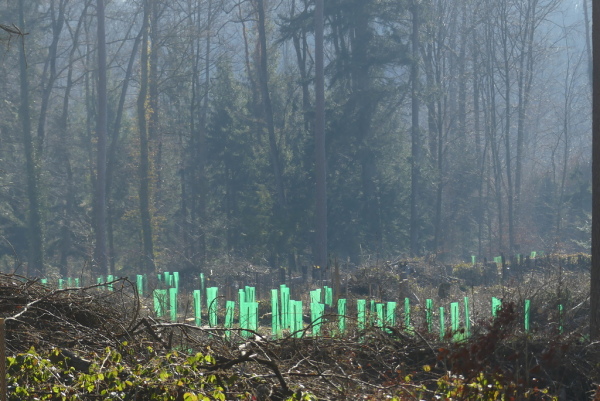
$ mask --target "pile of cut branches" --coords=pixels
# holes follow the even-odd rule
[[[38,281],[15,275],[0,274],[0,316],[5,318],[7,349],[11,352],[21,352],[33,346],[37,349],[50,349],[54,348],[77,349],[83,351],[101,350],[108,346],[114,346],[123,341],[123,337],[138,319],[139,301],[133,288],[133,284],[126,279],[119,279],[109,283],[80,288],[55,289],[42,284]],[[111,286],[113,291],[107,290],[107,286]]]
[[[6,321],[11,399],[112,399],[132,400],[147,399],[175,400],[214,399],[277,400],[300,399],[338,400],[425,399],[493,400],[503,398],[549,400],[560,393],[567,399],[582,399],[592,394],[600,375],[595,361],[600,357],[600,346],[579,337],[534,338],[518,329],[519,315],[508,302],[496,319],[480,325],[468,339],[456,340],[453,332],[441,341],[437,336],[411,327],[368,327],[360,331],[355,322],[348,324],[345,335],[325,335],[315,338],[297,337],[288,333],[283,338],[273,339],[258,332],[196,326],[182,322],[170,322],[153,319],[137,295],[135,285],[126,279],[82,288],[53,289],[36,281],[13,275],[0,275],[0,314]]]

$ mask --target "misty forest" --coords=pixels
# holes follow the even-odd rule
[[[591,163],[600,161],[600,100],[600,51],[600,2],[591,0],[0,0],[0,400],[64,400],[394,400],[600,400],[600,215],[591,211],[600,208],[600,172]]]
[[[104,272],[168,270],[174,266],[197,270],[233,261],[292,269],[315,264],[317,224],[315,150],[315,66],[314,3],[307,0],[185,0],[107,1],[104,12],[105,38],[99,38],[97,4],[90,0],[5,1],[0,8],[5,29],[2,36],[0,145],[0,259],[6,271],[22,265],[29,275],[60,271],[64,276],[85,266]],[[369,260],[434,254],[445,260],[463,260],[531,252],[589,252],[591,215],[591,84],[590,3],[572,0],[416,1],[327,0],[324,11],[324,84],[327,258],[358,264]],[[25,36],[12,34],[13,22]],[[105,91],[96,83],[103,74]]]

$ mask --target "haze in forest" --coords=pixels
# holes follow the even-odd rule
[[[317,238],[324,238],[329,261],[358,264],[371,260],[431,255],[444,262],[539,252],[589,252],[591,215],[591,0],[325,0],[323,37],[326,192],[326,225],[318,225],[315,119],[318,114],[316,95],[315,3],[308,0],[140,0],[130,1],[20,0],[0,3],[0,23],[26,31],[23,37],[0,30],[0,269],[34,275],[56,273],[66,276],[88,268],[113,273],[172,270],[200,271],[224,264],[257,265],[295,269],[316,264]]]

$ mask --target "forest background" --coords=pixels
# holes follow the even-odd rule
[[[86,267],[108,272],[202,269],[234,263],[296,268],[313,264],[315,250],[314,3],[307,0],[177,0],[109,1],[104,4],[107,98],[100,96],[97,81],[104,74],[99,55],[99,1],[52,0],[1,2],[2,23],[15,22],[26,38],[4,31],[0,67],[0,195],[1,263],[5,271],[24,270],[29,274],[76,274]],[[329,0],[325,2],[325,65],[328,256],[357,264],[373,259],[407,256],[435,255],[441,260],[458,260],[543,250],[550,252],[589,252],[591,212],[591,51],[588,1],[563,0],[405,0]],[[106,138],[99,135],[97,116],[106,113]],[[104,146],[106,163],[98,162]]]

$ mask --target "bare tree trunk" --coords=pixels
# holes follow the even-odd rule
[[[19,114],[21,123],[26,162],[27,182],[27,192],[29,203],[28,230],[28,242],[29,250],[28,259],[29,267],[27,273],[31,275],[44,274],[44,258],[43,239],[40,206],[39,181],[39,172],[37,166],[38,156],[33,141],[31,129],[29,94],[29,82],[27,72],[27,65],[24,46],[19,46],[20,80],[20,105]],[[21,29],[25,32],[24,9],[24,0],[19,0],[19,24]]]
[[[52,41],[49,47],[47,60],[48,68],[48,75],[47,82],[44,78],[42,85],[42,96],[38,121],[37,136],[37,149],[42,152],[45,137],[47,114],[51,94],[57,77],[56,68],[57,50],[58,44],[64,23],[64,13],[67,0],[61,0],[58,5],[58,10],[55,9],[55,1],[53,0],[50,5],[50,13],[52,20]],[[46,68],[43,69],[46,73]]]
[[[592,189],[593,203],[592,208],[593,212],[592,217],[592,260],[590,284],[590,339],[593,341],[600,339],[600,2],[594,1],[592,5],[593,74],[593,114],[592,175]]]
[[[588,13],[588,5],[587,0],[583,0],[584,22],[586,41],[586,48],[588,56],[588,77],[589,75],[590,86],[593,86],[593,81],[594,69],[592,51],[592,46],[590,40],[590,25]]]
[[[129,84],[133,71],[134,62],[136,58],[138,48],[142,38],[143,32],[143,28],[135,39],[123,81],[118,105],[116,111],[116,115],[111,135],[111,139],[107,156],[107,182],[106,186],[107,198],[107,230],[109,261],[109,269],[114,272],[116,255],[114,244],[114,225],[112,201],[112,194],[114,170],[116,163],[117,151],[119,144],[121,124],[124,111],[124,106]]]
[[[412,25],[412,54],[411,77],[412,86],[411,91],[412,117],[411,139],[412,143],[411,148],[411,185],[410,208],[410,251],[412,256],[419,255],[419,221],[420,223],[418,204],[420,201],[420,179],[421,145],[419,125],[420,91],[419,86],[419,58],[420,46],[419,35],[420,19],[419,4],[414,0],[411,10],[413,18]]]
[[[95,186],[95,237],[96,241],[94,255],[94,265],[101,274],[109,274],[107,259],[106,224],[106,171],[107,149],[107,64],[105,30],[105,9],[104,0],[97,0],[97,13],[98,71],[97,94],[98,98],[96,127],[97,147],[96,179]]]
[[[199,74],[200,54],[200,29],[199,27],[200,13],[197,3],[194,8],[193,2],[188,1],[188,10],[191,15],[196,16],[190,18],[190,31],[195,31],[196,34],[190,46],[192,63],[191,94],[189,113],[189,133],[190,139],[188,148],[189,152],[184,159],[180,175],[181,183],[181,201],[183,238],[184,254],[187,266],[192,268],[196,265],[197,255],[196,243],[195,239],[200,232],[201,226],[197,218],[197,195],[199,192],[197,186],[192,184],[196,181],[196,168],[198,161],[198,138],[199,124],[197,120],[198,106],[200,102],[200,78]],[[188,191],[188,182],[190,183]]]
[[[198,251],[201,266],[206,262],[207,256],[206,226],[207,214],[207,203],[208,181],[206,167],[208,155],[207,149],[208,113],[209,106],[210,84],[211,43],[212,17],[212,0],[208,0],[207,31],[205,40],[204,59],[204,90],[202,94],[202,104],[200,110],[198,133],[197,154],[198,191],[197,216],[199,220]]]
[[[79,44],[79,36],[81,29],[90,1],[86,2],[74,33],[72,46],[69,57],[69,62],[62,111],[61,115],[58,122],[61,140],[64,146],[60,147],[61,156],[65,167],[66,179],[66,186],[65,204],[62,212],[63,216],[61,228],[61,243],[59,268],[61,276],[65,277],[69,276],[68,259],[72,246],[71,234],[72,236],[71,223],[75,202],[75,191],[73,179],[73,172],[71,164],[70,155],[66,144],[70,142],[68,118],[70,96],[73,85],[73,78],[74,56]]]
[[[137,101],[137,111],[140,148],[139,181],[140,179],[139,196],[139,202],[142,233],[142,244],[143,248],[142,265],[144,271],[150,273],[154,271],[154,258],[152,228],[152,221],[150,207],[151,192],[150,177],[150,160],[149,151],[147,107],[148,97],[149,65],[149,26],[151,11],[151,0],[146,0],[144,4],[144,31],[142,41],[141,67],[140,90]]]
[[[309,80],[307,73],[306,67],[308,48],[307,50],[306,33],[303,28],[300,34],[294,32],[292,39],[295,51],[299,70],[302,89],[302,99],[304,123],[304,128],[306,132],[310,132],[310,124],[311,122],[309,117],[310,111]],[[294,17],[296,0],[292,1],[292,17]],[[307,6],[305,1],[305,12]]]
[[[149,155],[151,176],[152,198],[154,210],[159,210],[161,202],[160,200],[161,186],[162,139],[159,127],[159,100],[158,77],[158,58],[160,46],[159,15],[159,0],[151,0],[149,35],[150,44],[148,86],[148,112],[149,110],[148,123]]]
[[[510,93],[511,85],[510,74],[511,70],[509,62],[509,26],[507,5],[504,1],[501,18],[501,25],[502,29],[501,36],[502,49],[503,53],[504,75],[504,88],[505,92],[504,96],[505,106],[504,134],[505,156],[507,187],[507,196],[508,208],[507,213],[508,227],[509,253],[512,253],[514,249],[514,189],[513,182],[512,159],[510,135],[511,119],[512,117],[510,99]]]
[[[276,138],[272,105],[269,91],[267,50],[264,0],[257,0],[258,22],[258,31],[260,47],[259,76],[263,111],[268,134],[271,164],[274,176],[278,206],[282,208],[285,204],[285,195],[283,185],[282,171],[278,146]]]
[[[325,137],[325,108],[324,75],[324,5],[323,0],[316,0],[315,17],[315,92],[316,96],[315,103],[315,128],[316,194],[316,252],[315,263],[324,269],[327,265],[327,225],[326,160]]]

